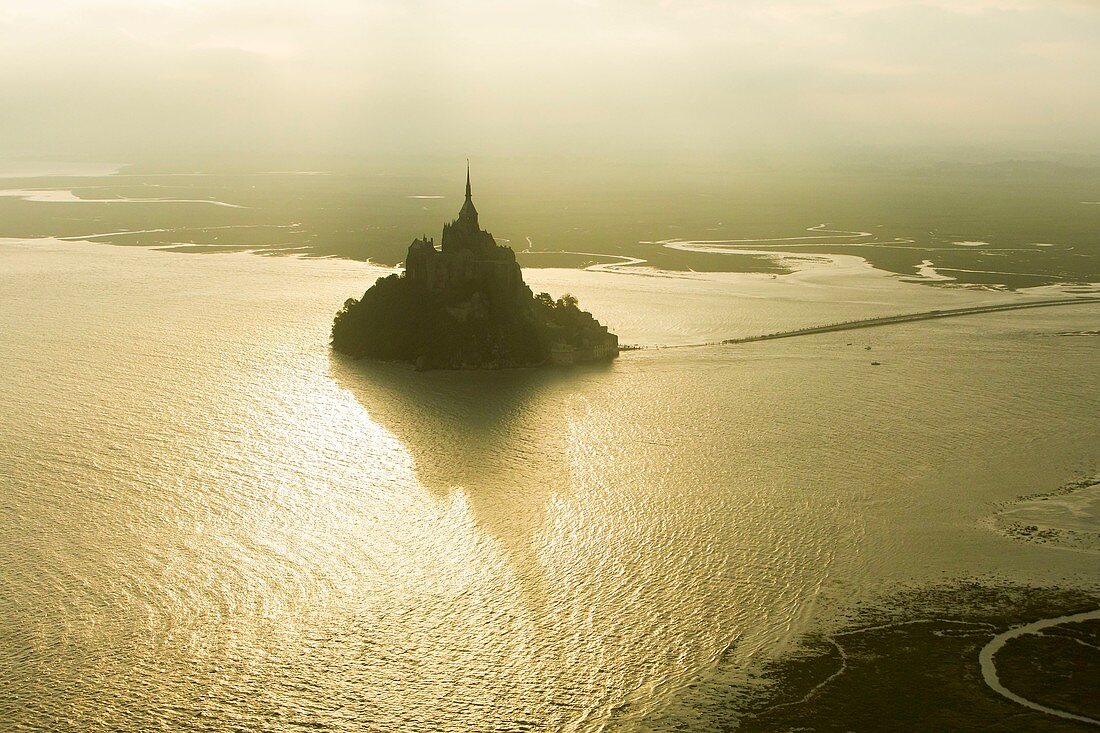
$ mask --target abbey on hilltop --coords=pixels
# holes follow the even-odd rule
[[[473,203],[469,167],[467,167],[465,200],[457,219],[443,226],[441,251],[436,249],[433,240],[424,238],[415,240],[409,248],[405,265],[405,275],[413,284],[434,290],[444,290],[473,284],[482,286],[486,292],[502,297],[525,286],[513,251],[509,247],[498,245],[490,233],[480,228],[477,211]]]
[[[618,338],[588,313],[579,309],[576,299],[567,294],[556,300],[546,293],[535,296],[523,280],[514,252],[507,246],[498,245],[490,233],[481,229],[473,202],[468,165],[464,203],[456,219],[443,227],[440,250],[431,238],[416,239],[409,248],[403,274],[381,278],[359,299],[348,299],[334,320],[332,335],[333,348],[350,356],[409,362],[420,368],[497,368],[555,363],[564,364],[613,358],[619,353]]]

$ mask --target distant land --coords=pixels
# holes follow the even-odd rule
[[[1088,203],[1100,200],[1100,165],[1017,161],[981,164],[883,161],[876,163],[805,167],[746,165],[735,169],[703,162],[611,164],[558,160],[488,158],[483,165],[492,174],[479,193],[492,198],[495,241],[512,247],[522,268],[609,268],[625,272],[743,272],[778,277],[828,256],[853,255],[882,270],[933,288],[971,287],[1009,290],[1100,281],[1100,206]],[[390,266],[403,262],[411,235],[433,228],[462,204],[437,172],[444,160],[368,162],[353,166],[325,159],[304,161],[295,169],[282,160],[256,160],[245,166],[151,165],[63,167],[6,166],[0,189],[0,236],[15,238],[55,237],[194,253],[249,252],[306,257],[336,257]]]
[[[426,237],[414,240],[407,253],[404,272],[379,279],[360,299],[348,299],[335,317],[332,329],[332,348],[353,357],[408,362],[420,369],[498,368],[572,363],[610,359],[618,355],[618,337],[580,308],[576,299],[567,294],[555,301],[547,292],[535,296],[524,281],[512,248],[498,244],[490,233],[481,229],[473,201],[468,167],[465,200],[457,218],[443,227],[440,250]]]

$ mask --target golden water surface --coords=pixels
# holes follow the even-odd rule
[[[0,698],[0,728],[78,730],[537,730],[670,729],[707,724],[707,709],[733,708],[754,664],[782,651],[799,633],[860,601],[908,584],[974,576],[1095,585],[1094,555],[1040,549],[999,536],[983,523],[1000,501],[1056,486],[1100,464],[1097,337],[1054,335],[1097,329],[1095,305],[980,316],[750,345],[627,352],[611,365],[551,371],[432,373],[348,362],[326,346],[331,315],[345,298],[362,292],[378,271],[362,264],[231,255],[196,256],[44,240],[0,243]],[[673,311],[691,334],[722,338],[741,307],[733,285],[684,283],[650,318],[662,334],[646,333],[635,277],[607,273],[599,286],[600,319],[626,324],[628,342],[667,341]],[[770,326],[767,305],[756,297],[754,329]],[[809,322],[831,318],[817,302],[798,312]]]

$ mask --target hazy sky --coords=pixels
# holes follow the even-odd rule
[[[728,154],[759,149],[809,150],[842,146],[988,146],[1025,150],[1100,152],[1100,0],[733,0],[726,2],[699,0],[465,0],[457,2],[363,0],[2,0],[0,20],[4,108],[0,121],[0,154],[88,154],[130,159],[154,153],[285,152],[303,153],[592,154]]]

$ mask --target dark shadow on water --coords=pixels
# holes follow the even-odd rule
[[[494,371],[446,371],[416,372],[407,366],[354,360],[333,352],[330,356],[330,373],[338,386],[350,392],[374,420],[401,442],[411,456],[418,481],[437,497],[444,498],[459,490],[464,493],[474,522],[502,546],[527,596],[542,593],[534,542],[543,527],[548,504],[555,495],[570,491],[570,425],[587,392],[598,386],[615,368],[609,363],[560,368],[520,369]]]

